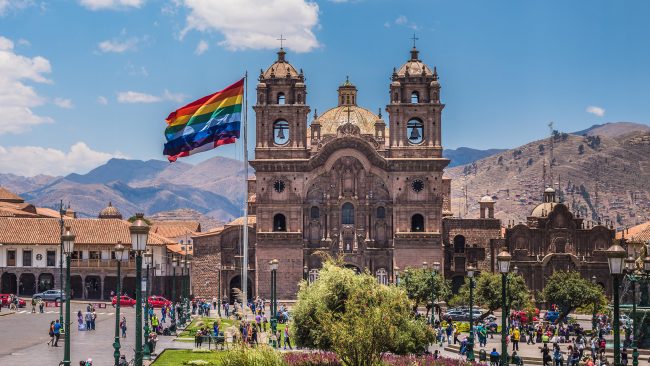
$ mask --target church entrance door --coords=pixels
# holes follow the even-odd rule
[[[231,304],[233,303],[236,298],[240,303],[243,299],[242,300],[241,280],[241,276],[237,275],[231,279],[229,289],[229,300]],[[253,290],[252,286],[252,282],[250,278],[248,278],[247,285],[247,299],[248,301],[252,300]]]

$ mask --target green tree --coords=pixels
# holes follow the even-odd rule
[[[481,272],[479,276],[475,278],[474,296],[474,300],[477,305],[481,305],[487,308],[486,312],[480,316],[479,320],[485,317],[502,306],[502,287],[501,274],[488,272]],[[522,276],[518,275],[510,274],[507,289],[507,304],[510,309],[525,309],[530,306],[530,292]],[[469,280],[466,278],[465,282],[450,302],[451,305],[469,305]]]
[[[344,268],[339,264],[328,259],[319,274],[319,279],[311,284],[301,283],[297,302],[293,310],[293,327],[296,341],[299,346],[317,349],[334,351],[340,358],[343,364],[349,366],[373,366],[379,364],[383,353],[390,352],[401,354],[422,352],[434,337],[433,333],[423,320],[416,319],[411,310],[412,303],[403,290],[394,286],[379,285],[374,277],[367,273],[357,275],[354,271]]]
[[[568,314],[577,308],[589,305],[602,303],[604,300],[604,295],[602,287],[582,277],[579,272],[573,271],[557,271],[552,274],[543,290],[543,296],[547,303],[557,305],[559,309],[560,314],[556,322],[560,322],[564,320]]]
[[[425,305],[427,309],[427,316],[435,304],[432,303],[433,298],[437,301],[445,301],[449,299],[451,292],[451,286],[449,280],[445,280],[441,273],[432,274],[431,270],[422,268],[407,268],[400,279],[399,287],[405,290],[407,295],[414,303],[414,307]]]

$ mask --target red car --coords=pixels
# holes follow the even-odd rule
[[[122,295],[120,299],[120,306],[135,306],[136,302],[136,300],[131,298],[130,297],[126,295]],[[117,302],[117,298],[115,295],[112,299],[112,303],[113,307],[115,307]]]
[[[0,302],[1,306],[9,306],[11,301],[11,297],[14,296],[15,298],[15,295],[9,294],[0,294]],[[22,299],[18,299],[18,308],[22,308],[26,306],[26,302]]]
[[[522,324],[526,324],[530,321],[528,317],[528,313],[525,311],[514,311],[510,314],[514,317],[519,320]],[[534,312],[532,321],[535,322],[539,321],[539,309],[536,308]]]
[[[150,296],[148,299],[148,303],[150,307],[155,308],[161,308],[164,306],[171,306],[171,301],[168,300],[161,296]]]

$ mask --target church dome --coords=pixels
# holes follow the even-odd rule
[[[553,202],[545,202],[536,206],[532,211],[530,215],[532,217],[545,217],[549,215],[552,211],[558,204],[559,203]]]
[[[336,134],[338,128],[348,122],[359,127],[361,134],[375,134],[375,122],[380,119],[378,116],[369,110],[355,105],[343,105],[331,109],[320,115],[316,121],[321,125],[321,132],[323,135],[330,134]]]
[[[299,78],[300,76],[296,69],[285,59],[286,52],[281,48],[278,52],[278,58],[272,65],[268,67],[266,71],[261,74],[261,78],[265,79],[274,78],[283,78],[287,77],[294,78]]]
[[[433,70],[420,60],[418,55],[419,51],[414,47],[411,51],[411,59],[409,60],[398,69],[397,74],[398,77],[405,77],[408,72],[408,76],[428,76],[432,77],[434,75]]]
[[[494,201],[491,196],[487,195],[484,195],[480,200],[481,203],[493,203]]]
[[[112,206],[112,202],[109,202],[108,206],[101,210],[98,216],[98,218],[103,219],[121,219],[123,218],[121,213],[120,212],[116,207]]]

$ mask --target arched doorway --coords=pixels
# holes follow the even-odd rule
[[[6,272],[2,274],[1,283],[1,287],[0,291],[5,294],[16,294],[17,292],[17,278],[15,274]]]
[[[232,304],[236,298],[240,303],[242,299],[241,279],[241,275],[237,275],[231,279],[229,289],[229,300]],[[252,300],[253,290],[252,286],[252,282],[250,278],[248,278],[247,285],[247,299],[248,301]]]
[[[38,285],[37,292],[43,292],[54,288],[54,278],[53,274],[49,273],[43,273],[39,275],[38,280]]]
[[[361,269],[357,266],[353,264],[348,263],[344,265],[345,268],[353,270],[356,274],[360,274],[361,273]]]
[[[18,294],[23,295],[30,296],[35,294],[36,286],[36,279],[34,274],[30,273],[24,273],[19,276]]]
[[[458,253],[458,254],[466,252],[465,251],[466,241],[464,236],[462,235],[456,235],[453,240],[454,248],[454,253]]]
[[[92,276],[86,276],[85,281],[86,299],[101,299],[101,280],[99,276],[90,275]]]
[[[77,299],[83,297],[83,283],[82,279],[80,275],[73,275],[70,277],[71,291],[71,298]]]

